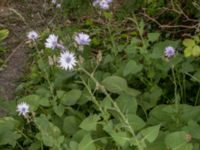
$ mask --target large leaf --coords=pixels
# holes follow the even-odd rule
[[[127,93],[133,96],[135,96],[139,94],[140,92],[136,90],[129,88],[127,82],[124,78],[117,76],[110,76],[106,78],[102,81],[103,86],[109,91],[109,92],[119,94],[123,93]]]
[[[188,125],[183,128],[184,132],[185,130],[186,132],[191,134],[192,139],[195,139],[200,140],[200,133],[199,135],[200,131],[200,127],[198,123],[192,120],[191,119],[188,123]]]
[[[81,96],[82,92],[81,91],[77,89],[74,89],[70,91],[65,94],[64,95],[61,100],[64,105],[70,106],[75,105],[77,101],[78,101]]]
[[[127,89],[128,89],[127,81],[124,79],[118,76],[112,76],[108,77],[102,81],[102,83],[108,91],[112,92],[113,93],[120,93],[126,90]]]
[[[55,148],[58,148],[59,149],[64,140],[64,136],[61,135],[61,132],[59,128],[52,123],[48,121],[48,119],[43,115],[39,116],[41,117],[36,117],[34,120],[34,121],[40,132],[35,136],[39,139],[37,140],[39,140],[44,143],[44,145]]]
[[[89,131],[96,130],[96,126],[98,122],[98,120],[101,118],[97,115],[92,115],[88,117],[81,122],[80,127],[81,128],[87,131]]]
[[[85,135],[81,141],[78,146],[78,150],[95,150],[96,149],[93,139],[92,139],[90,134],[86,134],[88,135]]]
[[[18,139],[22,136],[16,132],[15,129],[19,124],[20,123],[16,120],[10,117],[3,117],[5,118],[1,118],[0,121],[0,145],[4,145],[9,144],[13,146],[13,148],[16,144],[17,140]]]
[[[191,49],[194,45],[195,47],[195,41],[192,39],[185,39],[183,41],[183,45],[186,47],[190,47]]]
[[[76,132],[78,131],[80,122],[81,122],[80,119],[76,118],[78,117],[72,116],[69,116],[65,117],[63,124],[63,131],[68,134],[72,135]]]
[[[130,74],[136,74],[142,70],[143,66],[142,65],[137,63],[133,60],[129,60],[125,67],[123,71],[123,75],[126,76]]]
[[[188,138],[188,133],[187,133],[184,131],[179,131],[171,133],[170,133],[166,136],[165,140],[165,144],[166,144],[168,149],[177,150],[193,150],[193,147],[191,143],[190,145],[188,140],[187,136]]]
[[[140,141],[149,141],[147,142],[152,143],[158,136],[160,128],[160,125],[155,125],[157,126],[153,126],[146,128],[139,132],[139,133],[142,137]]]
[[[147,37],[148,35],[148,41],[153,42],[157,41],[159,39],[160,35],[160,33],[158,32],[154,32],[152,33],[148,33]]]
[[[65,109],[64,108],[63,104],[59,104],[59,105],[54,104],[53,107],[54,112],[60,117],[63,115]]]
[[[136,114],[137,108],[137,102],[135,98],[129,95],[125,94],[121,94],[116,100],[116,102],[119,107],[124,114],[129,113]]]
[[[137,131],[141,129],[145,126],[145,121],[144,123],[143,119],[138,116],[134,114],[127,114],[127,116],[129,123],[134,130]]]
[[[111,133],[110,134],[112,138],[113,138],[116,143],[122,147],[130,140],[130,137],[127,136],[129,135],[125,132],[113,132]]]

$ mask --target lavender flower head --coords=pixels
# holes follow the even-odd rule
[[[112,1],[113,0],[94,0],[93,3],[94,8],[95,7],[98,6],[100,8],[105,10],[109,9],[109,6]]]
[[[27,38],[30,40],[35,41],[39,36],[37,32],[35,31],[31,31],[27,33]]]
[[[25,102],[21,102],[21,103],[17,105],[17,110],[16,110],[19,114],[20,115],[26,116],[29,111],[29,105]]]
[[[50,35],[49,36],[46,40],[45,45],[46,49],[47,48],[55,49],[58,43],[58,36],[57,36],[53,34],[52,34]]]
[[[166,47],[164,52],[165,56],[169,58],[174,56],[175,54],[175,50],[172,46],[168,46]]]
[[[91,40],[88,34],[86,34],[82,32],[80,33],[79,33],[75,36],[75,40],[78,45],[89,45],[89,44]]]

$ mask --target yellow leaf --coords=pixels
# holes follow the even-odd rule
[[[198,46],[194,46],[192,50],[192,56],[196,56],[194,57],[200,56],[200,47]]]
[[[190,47],[186,47],[188,48],[185,48],[184,52],[184,56],[187,57],[191,56],[192,54],[192,49]]]

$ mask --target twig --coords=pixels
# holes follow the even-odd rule
[[[24,43],[25,42],[22,42],[13,50],[12,51],[9,55],[4,62],[0,67],[0,71],[2,71],[4,66],[8,61],[9,63],[9,61],[16,52]]]
[[[167,25],[169,24],[164,25],[159,22],[155,19],[148,15],[144,12],[144,13],[141,14],[144,16],[155,23],[161,28],[183,28],[192,29],[196,29],[199,25],[199,23],[196,24],[191,26],[183,25]]]

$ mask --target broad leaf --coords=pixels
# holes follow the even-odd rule
[[[80,127],[81,128],[87,131],[89,131],[96,130],[96,126],[98,122],[98,120],[101,118],[97,115],[92,115],[88,117],[81,122]]]
[[[168,149],[177,150],[193,150],[193,146],[191,144],[190,145],[188,140],[187,136],[188,138],[188,133],[187,133],[184,131],[178,131],[176,132],[170,133],[166,136],[165,141],[165,143]]]
[[[76,118],[78,117],[72,116],[68,116],[64,118],[63,127],[63,131],[67,134],[73,135],[74,133],[78,131],[80,122],[81,122],[80,119]]]
[[[81,91],[77,89],[74,89],[70,91],[65,94],[64,95],[61,100],[64,105],[70,106],[75,105],[77,101],[78,101],[81,96],[82,92]]]
[[[106,78],[102,81],[103,86],[109,91],[109,92],[119,94],[123,93],[127,93],[133,96],[137,96],[140,92],[134,89],[128,87],[127,81],[123,78],[118,76],[110,76]]]
[[[110,133],[111,137],[113,138],[116,143],[122,147],[131,139],[129,138],[127,133],[125,132],[121,132],[123,131],[119,132],[114,132]]]
[[[90,134],[86,134],[88,135],[85,135],[81,141],[78,146],[78,150],[95,150],[96,149],[93,139],[92,139]]]
[[[125,76],[129,75],[130,74],[136,74],[142,70],[143,66],[142,65],[137,63],[133,60],[129,60],[124,69],[123,74]]]
[[[148,41],[153,42],[157,41],[159,39],[160,35],[160,33],[159,32],[156,32],[152,33],[148,33],[147,37],[148,35]]]
[[[147,142],[152,143],[158,136],[160,128],[160,125],[155,125],[157,126],[154,126],[146,128],[139,132],[140,135],[142,135],[142,139],[139,141],[149,141]]]

